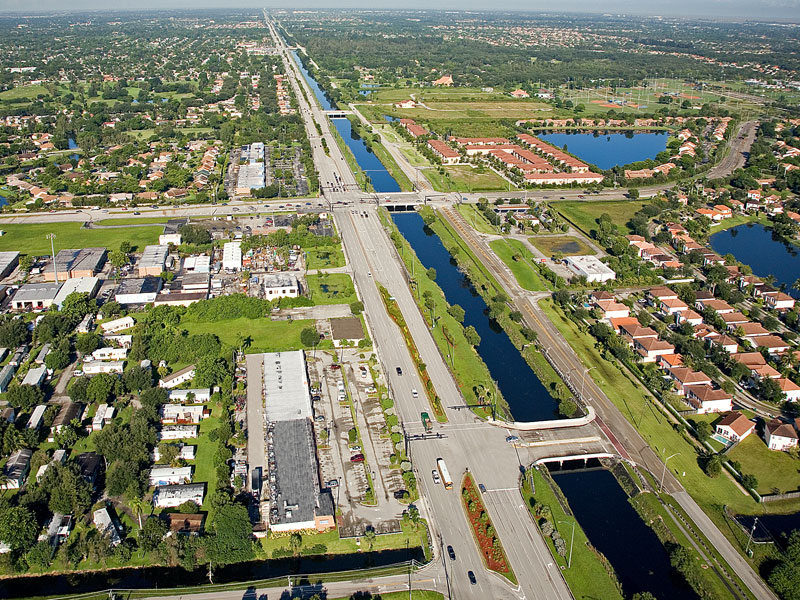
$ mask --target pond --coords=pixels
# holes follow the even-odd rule
[[[389,115],[384,115],[384,119],[389,122],[393,122],[401,120],[397,117],[396,117]]]
[[[562,148],[565,144],[569,152],[579,158],[604,170],[620,165],[624,165],[635,162],[655,158],[657,154],[665,150],[668,138],[667,132],[635,133],[563,133],[537,133],[537,137],[558,148]]]
[[[755,274],[764,277],[772,274],[776,279],[776,285],[787,284],[787,293],[800,298],[800,292],[790,288],[800,276],[800,248],[783,241],[768,228],[760,224],[749,223],[713,234],[709,240],[713,250],[722,256],[729,253],[741,262],[750,266]]]
[[[800,529],[800,513],[793,513],[789,514],[767,514],[756,517],[749,515],[736,515],[736,519],[748,533],[753,529],[754,519],[758,519],[755,528],[752,533],[753,541],[757,543],[775,540],[781,543],[790,535],[792,531]]]
[[[629,502],[627,496],[613,475],[605,469],[553,472],[553,478],[563,492],[576,518],[592,545],[606,557],[613,567],[622,586],[626,598],[636,593],[647,591],[660,598],[697,600],[697,596],[681,576],[672,569],[667,552],[655,534],[641,519]],[[563,538],[569,541],[571,524],[557,526]]]
[[[426,269],[433,267],[436,271],[436,282],[442,289],[448,302],[452,305],[459,304],[465,311],[464,326],[474,326],[481,339],[477,351],[487,366],[500,391],[507,402],[515,420],[523,422],[556,418],[556,403],[500,326],[488,317],[488,308],[486,304],[461,271],[436,234],[425,225],[420,215],[416,213],[394,213],[393,218],[402,235],[406,238]],[[471,398],[471,390],[465,390],[467,400]]]
[[[333,118],[331,121],[353,154],[359,167],[368,175],[376,193],[400,192],[400,186],[377,157],[366,145],[364,141],[352,128],[352,123],[346,118]]]

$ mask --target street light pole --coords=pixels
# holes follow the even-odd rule
[[[748,541],[746,548],[746,555],[750,557],[750,552],[749,547],[753,537],[756,526],[758,521],[758,517],[754,517],[754,521],[749,534]]]
[[[571,568],[571,559],[573,551],[574,538],[575,526],[575,521],[571,521],[572,529],[570,547],[568,560],[568,564],[567,568]],[[564,521],[558,521],[561,523],[568,524],[568,522]]]
[[[584,388],[585,384],[586,376],[589,372],[598,367],[595,366],[588,368],[583,372],[581,388],[580,396],[580,400],[584,402]]]
[[[680,455],[680,453],[674,453],[676,454],[671,455],[665,459],[659,488],[660,492],[663,492],[663,483],[667,466],[668,461],[672,458],[678,455]]]
[[[53,264],[54,274],[55,278],[55,282],[58,283],[58,277],[57,268],[54,250],[54,240],[57,234],[51,233],[46,234],[46,239],[49,239],[51,242],[51,249]]]

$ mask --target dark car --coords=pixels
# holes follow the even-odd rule
[[[454,561],[456,557],[453,547],[449,544],[447,547],[447,552],[450,558],[450,559]]]
[[[396,367],[396,372],[398,376],[401,376],[402,374],[402,370],[400,366]]]
[[[473,586],[477,584],[477,580],[475,575],[473,571],[469,570],[467,574],[470,582]]]
[[[350,461],[353,462],[364,462],[365,459],[363,454],[359,453],[352,456],[351,455]]]
[[[486,493],[486,488],[483,483],[479,483],[479,488],[481,492],[482,493]]]
[[[405,497],[408,492],[404,489],[400,489],[402,490],[396,490],[393,494],[395,499],[401,500]]]

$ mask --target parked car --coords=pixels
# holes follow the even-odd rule
[[[456,560],[456,556],[453,547],[449,544],[447,547],[447,552],[451,560]]]
[[[408,492],[404,489],[400,489],[402,490],[397,490],[393,493],[394,497],[394,498],[399,500],[403,499]]]
[[[332,364],[330,367],[331,370],[337,370],[341,368],[341,365],[337,364]]]
[[[325,421],[325,417],[322,415],[318,415],[313,419],[317,422],[323,422]]]
[[[509,443],[514,443],[520,440],[520,438],[518,436],[514,435],[510,435],[506,437],[505,441]]]
[[[396,372],[398,376],[402,376],[402,368],[398,366],[396,368]]]
[[[334,488],[339,486],[339,481],[336,479],[334,479],[327,482],[327,486],[330,488]]]
[[[351,455],[350,461],[353,462],[364,462],[365,458],[364,459],[364,455],[359,453],[352,456]]]
[[[350,447],[350,451],[353,452],[361,452],[362,448],[358,445],[355,445]]]

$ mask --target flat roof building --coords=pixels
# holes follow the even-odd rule
[[[203,503],[205,484],[198,483],[198,484],[174,485],[169,485],[157,487],[153,495],[153,504],[159,508],[168,508],[177,507],[190,500],[199,506]]]
[[[304,418],[311,419],[313,415],[310,393],[307,377],[305,357],[303,351],[263,353],[263,362],[265,406],[265,418],[272,422]]]
[[[91,298],[95,296],[100,286],[100,279],[91,275],[90,277],[77,277],[69,279],[65,281],[54,298],[54,303],[60,310],[68,296],[74,293],[82,294],[86,294]]]
[[[241,270],[242,264],[242,260],[241,241],[232,241],[224,244],[223,249],[223,261],[222,268],[227,271],[237,271]]]
[[[160,277],[146,276],[141,278],[125,279],[121,280],[115,294],[115,298],[118,303],[123,305],[144,304],[148,304],[154,302],[158,293],[162,287],[163,281]]]
[[[14,376],[16,369],[13,365],[7,364],[0,369],[0,393],[4,393],[7,391],[9,383],[10,383]]]
[[[264,275],[262,280],[266,299],[273,299],[283,297],[289,297],[291,298],[298,297],[300,292],[298,280],[295,275],[286,273],[281,273],[277,274],[270,274]]]
[[[144,248],[144,251],[137,265],[139,277],[144,277],[149,275],[154,276],[158,276],[165,270],[166,262],[169,251],[168,245],[149,245]]]
[[[92,277],[101,271],[106,261],[107,253],[106,248],[96,247],[92,248],[72,249],[62,249],[55,256],[55,269],[57,273],[58,280],[63,282],[68,279],[83,277]],[[42,270],[45,280],[54,281],[56,276],[52,262]]]
[[[26,310],[45,309],[52,306],[61,287],[62,283],[31,283],[22,285],[14,294],[11,300],[12,308],[16,310]]]
[[[47,368],[44,366],[39,366],[41,367],[32,368],[27,372],[22,382],[22,385],[29,385],[39,387],[45,379],[47,375]]]
[[[22,486],[29,469],[31,456],[34,452],[30,449],[20,449],[11,454],[4,467],[3,472],[5,480],[0,483],[0,489],[17,489]]]
[[[3,279],[11,274],[18,265],[20,253],[16,251],[8,251],[4,252],[0,252],[0,279]]]
[[[565,266],[572,272],[579,276],[586,277],[587,281],[591,283],[600,283],[616,279],[616,273],[594,256],[588,255],[579,255],[577,256],[569,256],[564,259]]]
[[[364,333],[361,320],[357,317],[346,317],[342,318],[335,318],[330,320],[332,340],[335,346],[352,345],[364,338]]]

